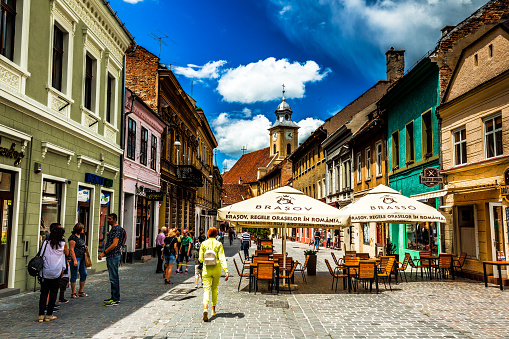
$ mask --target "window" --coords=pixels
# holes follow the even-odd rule
[[[466,129],[464,126],[462,129],[458,130],[453,133],[454,153],[454,165],[458,165],[467,164]]]
[[[367,148],[366,151],[366,161],[365,165],[366,171],[366,176],[365,180],[370,180],[371,178],[371,153],[370,148]]]
[[[474,66],[478,66],[478,56],[476,53],[474,56]]]
[[[107,221],[107,217],[110,213],[111,192],[101,191],[100,202],[100,216],[98,232],[99,233],[98,254],[104,252],[107,238],[108,226]]]
[[[133,119],[129,118],[128,119],[128,130],[127,151],[127,156],[128,158],[133,160],[135,159],[136,143],[136,123]]]
[[[357,180],[359,183],[362,179],[362,172],[361,153],[358,153],[357,156]]]
[[[433,155],[433,142],[432,123],[432,119],[431,110],[430,110],[422,115],[422,143],[423,151],[422,149],[423,158],[427,159]]]
[[[477,258],[476,239],[475,214],[474,206],[457,206],[457,230],[459,246],[459,252],[466,252],[468,257]]]
[[[273,148],[273,154],[276,154],[276,146],[274,143]]]
[[[363,223],[363,244],[366,245],[370,245],[370,224],[368,223]]]
[[[153,135],[152,135],[151,154],[151,161],[150,168],[154,170],[156,170],[157,154],[157,137]]]
[[[14,50],[16,14],[16,0],[0,0],[0,54],[1,54],[13,62],[14,56]]]
[[[381,142],[376,144],[376,174],[377,176],[382,175],[382,160],[383,162],[382,153],[382,144]]]
[[[93,76],[94,60],[87,54],[85,59],[85,81],[84,88],[85,92],[84,99],[84,105],[88,110],[92,110],[93,87],[94,81]]]
[[[490,158],[503,155],[502,142],[502,117],[500,114],[496,116],[488,118],[484,122],[485,144],[485,154],[486,158]]]
[[[493,44],[491,44],[488,46],[489,50],[489,57],[492,58],[493,56]]]
[[[54,27],[53,48],[53,55],[52,78],[52,87],[58,90],[58,91],[62,91],[63,64],[64,62],[64,33],[59,27],[55,25]]]
[[[106,122],[111,123],[112,123],[112,114],[111,114],[114,108],[113,107],[113,103],[115,84],[115,78],[108,74],[107,79],[106,103],[105,120]]]
[[[434,241],[438,239],[436,232],[436,227],[432,226],[434,224],[426,223],[422,223],[418,224],[409,224],[405,225],[406,235],[406,248],[413,250],[425,250],[429,251],[436,252],[438,247],[436,242]]]
[[[411,122],[406,125],[406,140],[405,144],[406,158],[406,163],[407,165],[413,162],[415,158],[414,141],[414,126],[413,122]]]
[[[392,134],[392,169],[393,171],[399,169],[400,160],[399,151],[399,131],[397,131]]]
[[[288,155],[291,154],[291,148],[292,150],[291,144],[288,143],[287,146],[286,154]]]
[[[42,194],[41,215],[41,223],[46,230],[49,231],[50,225],[53,223],[61,223],[61,213],[62,191],[62,182],[55,181],[44,179],[43,182]]]
[[[148,130],[143,127],[141,128],[141,132],[140,159],[140,163],[144,165],[147,165],[147,158],[148,138]]]

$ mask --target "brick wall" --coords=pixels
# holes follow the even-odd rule
[[[131,90],[147,104],[150,108],[156,112],[158,112],[157,98],[158,84],[158,74],[159,58],[154,55],[144,48],[139,45],[134,52],[127,54],[126,61],[126,87]]]

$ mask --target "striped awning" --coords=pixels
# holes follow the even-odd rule
[[[419,194],[413,195],[409,197],[413,199],[416,200],[427,200],[427,199],[439,197],[444,196],[448,193],[447,189],[441,189],[443,190],[438,190],[436,191]]]

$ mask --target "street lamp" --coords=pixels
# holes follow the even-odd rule
[[[181,144],[179,138],[178,134],[177,134],[175,139],[174,146],[176,146],[177,150],[177,166],[179,166],[180,159],[180,155],[179,153]]]

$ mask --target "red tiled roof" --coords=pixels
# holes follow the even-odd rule
[[[247,199],[254,197],[254,195],[249,184],[223,184],[223,205],[230,205],[241,201]]]
[[[257,171],[259,167],[267,167],[271,160],[269,147],[244,154],[234,165],[231,169],[223,174],[223,184],[238,184],[239,180],[242,180],[243,183],[251,183],[257,181]]]

